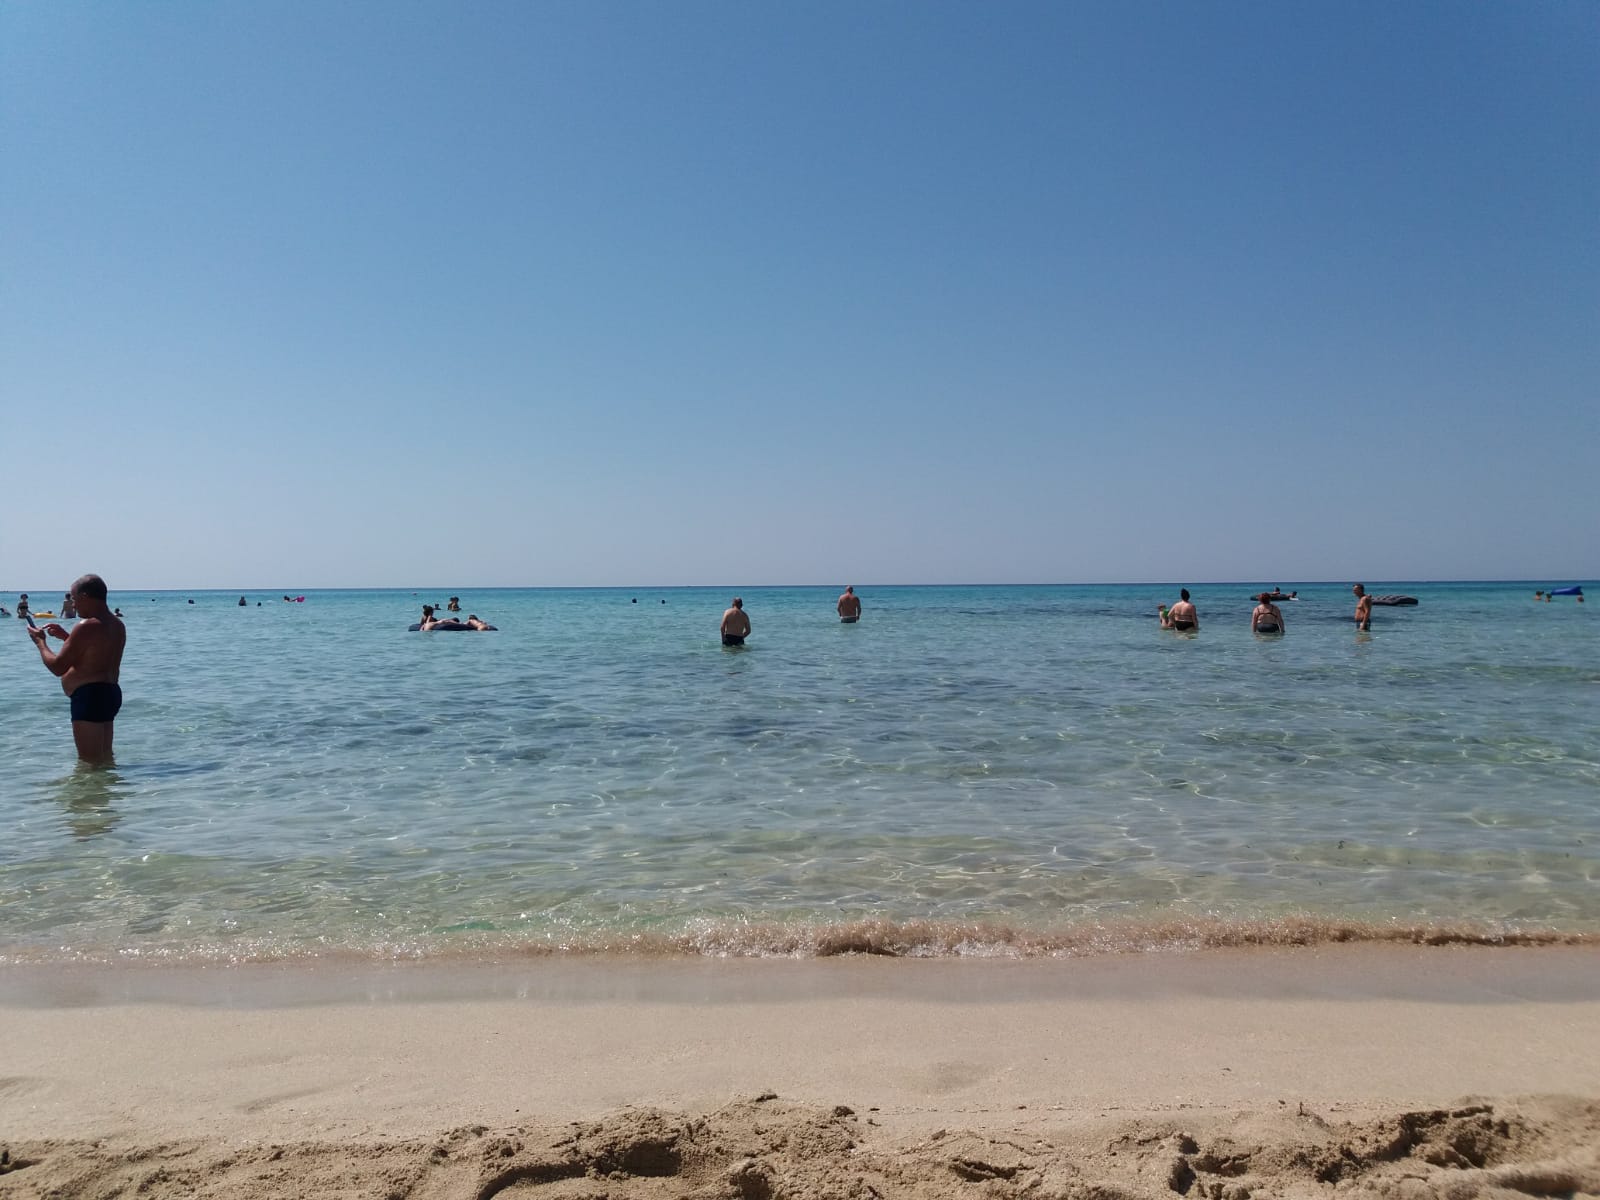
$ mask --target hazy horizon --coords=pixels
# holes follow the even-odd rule
[[[408,592],[444,596],[451,593],[498,591],[701,591],[737,589],[840,589],[850,585],[859,593],[878,588],[931,588],[1126,587],[1149,586],[1204,588],[1231,586],[1267,587],[1264,579],[1164,579],[1097,581],[1028,581],[796,582],[767,583],[741,582],[681,584],[640,583],[622,584],[541,584],[535,585],[458,583],[443,585],[396,584],[392,585],[213,585],[146,587],[107,587],[110,593],[194,595],[203,594],[231,595],[261,593],[257,598],[280,599],[285,594],[311,594],[319,592]],[[1360,581],[1371,590],[1372,585],[1528,585],[1535,588],[1600,585],[1600,580],[1556,575],[1524,578],[1445,579],[1441,578],[1288,580],[1289,589],[1333,587],[1348,587]],[[53,590],[0,587],[0,603],[11,608],[10,597],[26,592],[32,601],[53,596]]]

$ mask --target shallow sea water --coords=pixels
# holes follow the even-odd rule
[[[318,591],[301,603],[249,592],[113,593],[130,626],[115,769],[74,769],[66,702],[15,620],[0,625],[0,961],[82,957],[182,959],[619,949],[681,953],[1043,953],[1185,940],[1201,928],[1249,939],[1289,927],[1310,938],[1399,929],[1600,932],[1600,630],[1590,605],[1533,602],[1535,584],[1372,584],[1421,598],[1418,608],[1378,609],[1371,634],[1353,631],[1348,585],[1299,585],[1283,639],[1249,633],[1252,583],[1192,587],[1203,629],[1191,636],[1157,630],[1153,610],[1177,590],[1149,585],[1074,587],[859,587],[866,615],[853,627],[832,616],[836,588],[745,589],[755,633],[740,651],[717,644],[725,589]],[[410,634],[418,607],[454,592],[501,632]]]

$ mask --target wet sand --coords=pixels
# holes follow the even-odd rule
[[[1362,1186],[1399,1195],[1600,1191],[1600,951],[1586,947],[1503,949],[1364,946],[1090,957],[1063,961],[578,961],[189,968],[12,967],[0,972],[0,1155],[0,1194],[279,1195],[288,1171],[301,1195],[725,1195],[762,1200],[781,1195],[996,1194],[1199,1195],[1221,1200]]]

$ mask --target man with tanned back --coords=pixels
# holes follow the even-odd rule
[[[126,640],[126,629],[107,604],[107,587],[100,577],[89,573],[76,581],[71,588],[81,618],[70,632],[55,623],[29,630],[46,668],[61,679],[63,689],[70,700],[73,734],[80,760],[101,765],[112,760],[113,723],[123,701],[118,677]],[[47,643],[51,637],[64,641],[62,648],[52,652]]]
[[[723,646],[742,646],[746,637],[750,634],[751,626],[750,620],[743,610],[741,597],[734,597],[730,608],[725,611],[720,628]]]
[[[853,593],[853,586],[847,586],[837,603],[837,610],[842,623],[854,623],[859,620],[861,609],[861,603],[858,597]]]
[[[1354,617],[1357,630],[1362,631],[1370,631],[1372,603],[1372,597],[1365,595],[1364,586],[1360,583],[1356,583],[1352,589],[1354,594],[1357,598],[1357,604]]]

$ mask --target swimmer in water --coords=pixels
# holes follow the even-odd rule
[[[1258,597],[1259,603],[1252,613],[1251,620],[1252,631],[1261,634],[1280,634],[1285,632],[1286,628],[1281,612],[1272,601],[1269,593],[1263,593]]]
[[[61,679],[62,688],[69,698],[74,741],[80,760],[101,765],[112,761],[114,720],[123,702],[118,676],[126,642],[126,628],[108,606],[106,585],[99,576],[90,574],[80,577],[70,589],[81,618],[70,632],[54,622],[41,628],[30,627],[28,631],[47,669]],[[48,638],[62,640],[65,644],[53,652],[48,645]]]
[[[723,646],[742,646],[751,631],[751,622],[743,609],[741,597],[734,597],[731,603],[731,607],[724,612],[720,628]]]
[[[1353,594],[1358,598],[1354,618],[1357,631],[1370,631],[1372,603],[1372,598],[1365,594],[1364,585],[1360,583],[1355,583],[1352,588]]]
[[[1162,622],[1163,627],[1178,631],[1198,631],[1199,627],[1197,610],[1190,600],[1190,594],[1186,588],[1180,590],[1180,601],[1174,604],[1168,612]]]

